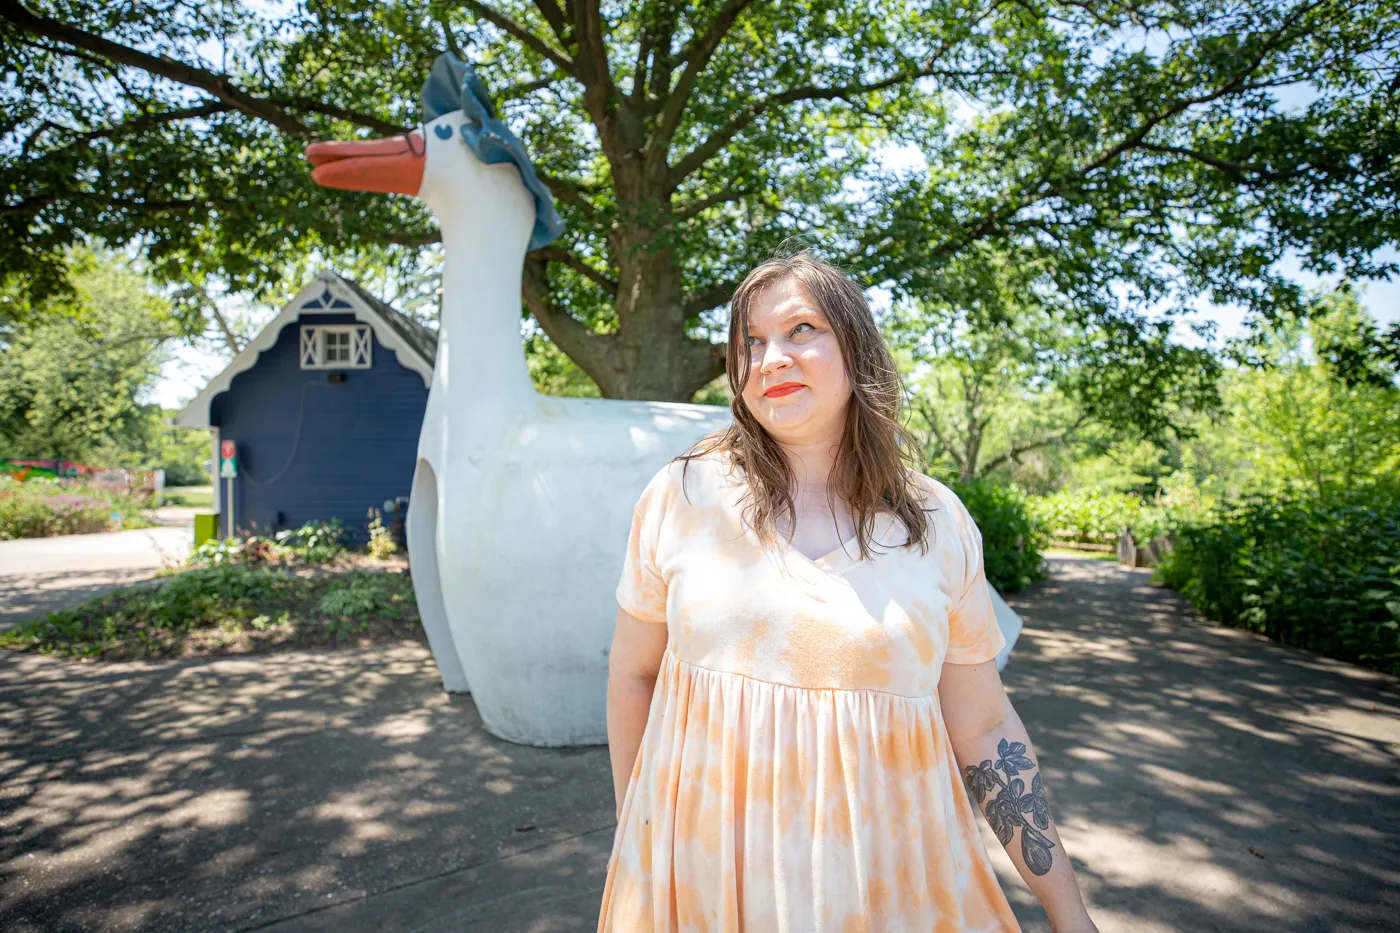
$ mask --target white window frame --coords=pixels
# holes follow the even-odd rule
[[[328,370],[369,369],[372,365],[372,349],[373,345],[372,328],[363,324],[346,325],[303,325],[300,329],[300,368],[306,370]],[[348,334],[350,338],[350,359],[343,361],[329,361],[325,359],[326,343],[323,338],[326,333]]]

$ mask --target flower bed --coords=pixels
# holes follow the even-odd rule
[[[140,497],[68,481],[45,478],[34,478],[22,483],[7,475],[0,475],[0,540],[94,533],[149,526],[141,511],[147,504]]]

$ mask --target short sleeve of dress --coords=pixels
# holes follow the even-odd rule
[[[635,505],[620,579],[616,589],[616,597],[619,607],[637,619],[647,622],[661,624],[666,623],[667,585],[657,562],[657,545],[666,511],[670,476],[668,468],[663,468],[649,482]]]
[[[949,645],[945,658],[947,662],[962,664],[978,664],[994,659],[1005,646],[1006,640],[997,623],[991,597],[991,590],[985,576],[981,533],[972,517],[960,499],[949,490],[943,498],[951,507],[951,515],[964,561],[961,591],[950,594],[953,598],[949,608]],[[957,581],[955,570],[949,577]]]

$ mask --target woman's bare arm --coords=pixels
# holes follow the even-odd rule
[[[653,692],[668,639],[667,625],[640,621],[619,608],[610,652],[606,718],[609,750],[614,784],[617,815],[620,819],[622,805],[644,733]]]
[[[978,664],[944,664],[938,691],[947,731],[968,790],[1020,873],[1044,907],[1054,933],[1098,933],[1084,906],[1079,887],[1051,815],[1041,772],[1028,733],[1006,695],[993,660]]]

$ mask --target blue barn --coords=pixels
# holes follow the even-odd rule
[[[435,360],[436,334],[335,273],[323,272],[310,282],[175,419],[177,426],[210,428],[216,468],[222,441],[234,441],[238,467],[230,509],[227,500],[228,480],[214,477],[214,509],[219,512],[221,533],[266,533],[332,518],[343,521],[353,536],[362,537],[368,511],[410,494],[419,437]]]

